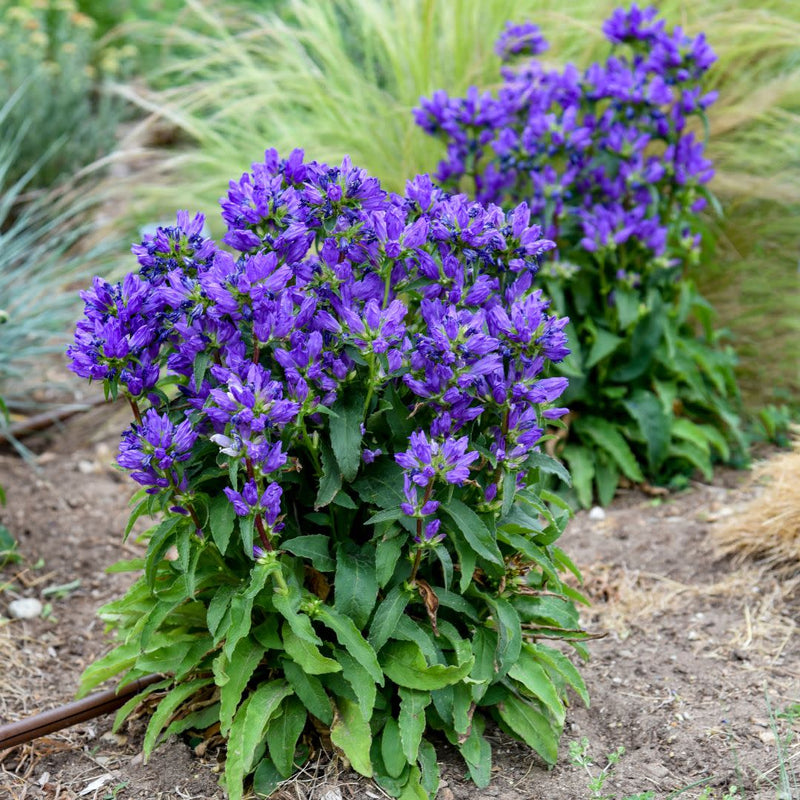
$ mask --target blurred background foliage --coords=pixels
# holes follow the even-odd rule
[[[338,162],[346,153],[393,189],[400,189],[410,175],[434,169],[444,150],[415,126],[410,109],[440,87],[457,96],[472,84],[491,90],[497,83],[499,61],[492,46],[507,20],[536,22],[552,45],[543,58],[554,67],[570,61],[584,67],[604,49],[600,23],[619,2],[605,0],[369,0],[161,0],[157,2],[110,0],[0,0],[0,104],[2,108],[2,192],[10,200],[0,231],[39,237],[50,258],[22,264],[0,257],[0,309],[17,309],[0,330],[0,364],[15,362],[14,370],[0,368],[0,395],[14,394],[17,371],[42,374],[19,365],[34,363],[44,345],[58,348],[69,333],[71,311],[50,315],[50,330],[11,336],[25,309],[36,305],[9,276],[22,268],[48,299],[66,290],[74,300],[79,273],[104,266],[86,256],[93,242],[105,240],[125,270],[127,248],[145,224],[171,219],[190,193],[196,210],[212,211],[229,178],[273,146],[283,153],[301,145],[311,157]],[[710,110],[708,154],[718,171],[712,185],[724,214],[707,216],[703,258],[694,278],[719,312],[718,325],[733,331],[745,399],[754,410],[768,403],[797,405],[800,388],[800,223],[800,5],[792,0],[664,0],[658,4],[669,25],[682,24],[690,33],[705,32],[719,59],[709,77],[721,96]],[[63,231],[82,231],[70,242]]]

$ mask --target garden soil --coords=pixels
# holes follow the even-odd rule
[[[592,700],[590,709],[573,696],[558,762],[553,768],[497,729],[489,731],[494,753],[492,783],[481,791],[469,783],[457,753],[445,743],[437,743],[442,765],[440,800],[568,800],[593,797],[588,782],[607,765],[607,755],[626,749],[608,772],[602,795],[620,799],[652,790],[655,799],[692,785],[681,797],[697,798],[706,785],[717,799],[735,784],[736,796],[756,800],[779,798],[781,765],[800,774],[800,630],[800,578],[782,578],[750,561],[738,566],[714,553],[714,530],[759,492],[745,486],[746,473],[720,472],[713,485],[694,483],[684,492],[656,498],[632,489],[623,491],[601,520],[581,511],[570,524],[560,544],[580,567],[592,605],[583,611],[584,626],[601,637],[588,642],[592,660],[581,666]],[[0,724],[72,701],[82,670],[110,646],[95,609],[122,594],[131,576],[104,572],[112,562],[144,554],[143,547],[132,539],[121,543],[132,484],[111,466],[119,433],[127,424],[126,409],[121,405],[93,410],[26,441],[37,455],[33,468],[10,450],[0,452],[0,482],[9,497],[0,519],[18,541],[22,561],[0,570]],[[139,716],[112,734],[112,717],[102,717],[0,753],[0,799],[11,800],[223,800],[218,779],[224,752],[217,742],[172,738],[143,763],[141,748],[145,720]],[[281,800],[328,800],[387,797],[378,787],[350,771],[333,753],[320,749],[297,777],[274,794]],[[33,620],[8,620],[8,602],[20,597],[38,598],[44,605],[43,615]],[[592,767],[576,767],[570,762],[569,747],[585,738]]]

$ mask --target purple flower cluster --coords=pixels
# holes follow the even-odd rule
[[[528,201],[534,218],[542,224],[544,235],[559,244],[555,256],[572,261],[575,252],[590,251],[600,263],[625,250],[632,257],[648,260],[694,257],[700,244],[696,236],[673,222],[685,209],[695,213],[705,205],[704,187],[714,173],[688,120],[703,113],[716,97],[701,90],[701,81],[715,57],[703,35],[691,38],[679,26],[669,32],[654,8],[641,9],[634,4],[629,10],[617,9],[602,29],[615,50],[604,63],[595,63],[583,72],[568,64],[562,71],[548,69],[532,58],[502,69],[503,83],[496,95],[470,89],[464,98],[453,98],[438,90],[415,111],[416,122],[427,132],[446,141],[447,157],[439,166],[437,178],[452,189],[467,178],[474,183],[475,196],[483,202]],[[537,28],[528,24],[507,27],[496,48],[505,61],[516,55],[536,55],[544,46]]]
[[[221,202],[228,250],[203,237],[203,216],[179,212],[176,226],[162,228],[133,249],[141,268],[115,287],[98,279],[83,296],[87,308],[69,352],[73,371],[122,391],[136,407],[147,401],[152,406],[124,436],[119,463],[152,492],[185,493],[195,475],[207,475],[209,452],[232,482],[223,489],[238,516],[253,518],[264,551],[272,549],[287,517],[280,506],[299,502],[309,479],[315,495],[330,468],[331,450],[323,445],[350,398],[358,397],[358,470],[367,471],[394,461],[403,468],[405,498],[400,511],[417,522],[419,545],[436,543],[445,535],[435,514],[442,494],[454,486],[472,488],[482,501],[495,495],[504,470],[524,473],[524,461],[541,437],[544,420],[564,412],[548,407],[564,390],[566,381],[546,377],[547,365],[568,354],[564,319],[553,317],[535,281],[540,256],[554,246],[531,221],[527,203],[507,212],[440,191],[426,175],[409,182],[404,196],[385,193],[377,181],[345,159],[338,167],[307,161],[298,149],[283,161],[273,150],[230,188]],[[414,421],[410,438],[379,427],[389,390],[400,416]]]

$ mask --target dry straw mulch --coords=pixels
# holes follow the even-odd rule
[[[722,554],[732,555],[736,563],[754,560],[773,570],[777,576],[788,577],[800,574],[800,435],[796,435],[793,450],[771,458],[754,469],[751,500],[713,528],[714,539]]]

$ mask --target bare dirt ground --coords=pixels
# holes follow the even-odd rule
[[[617,499],[602,521],[580,512],[560,543],[582,569],[593,605],[582,614],[586,627],[608,635],[590,643],[591,661],[581,667],[593,702],[588,710],[576,699],[569,713],[559,763],[550,771],[522,745],[494,731],[494,779],[487,789],[477,790],[467,782],[459,756],[445,745],[440,746],[443,779],[439,800],[494,798],[501,800],[568,800],[591,797],[588,773],[569,763],[569,743],[587,737],[595,776],[606,763],[606,755],[624,746],[626,753],[610,771],[602,793],[620,799],[651,790],[658,799],[703,780],[680,797],[697,798],[706,784],[717,799],[736,784],[736,798],[779,799],[779,763],[800,774],[800,746],[780,741],[798,727],[797,716],[771,718],[800,703],[800,579],[782,579],[753,563],[738,566],[714,554],[713,529],[754,493],[741,486],[747,475],[723,471],[713,485],[694,484],[687,491],[660,500],[630,490]],[[111,467],[118,434],[128,423],[121,406],[110,416],[107,408],[89,412],[28,442],[39,455],[35,471],[9,450],[0,453],[0,481],[9,496],[0,519],[18,541],[23,561],[0,570],[0,724],[73,700],[81,670],[109,647],[100,622],[94,616],[97,607],[121,594],[130,576],[104,573],[109,564],[144,552],[136,542],[121,543],[131,485]],[[139,754],[144,723],[135,719],[117,735],[110,733],[111,719],[106,716],[0,753],[0,799],[19,800],[223,800],[217,781],[222,753],[212,748],[198,755],[185,740],[171,739],[144,765]],[[274,795],[282,800],[327,800],[386,797],[380,789],[347,770],[332,754],[325,754]],[[27,621],[7,619],[8,602],[19,597],[36,597],[45,604],[43,616]]]

